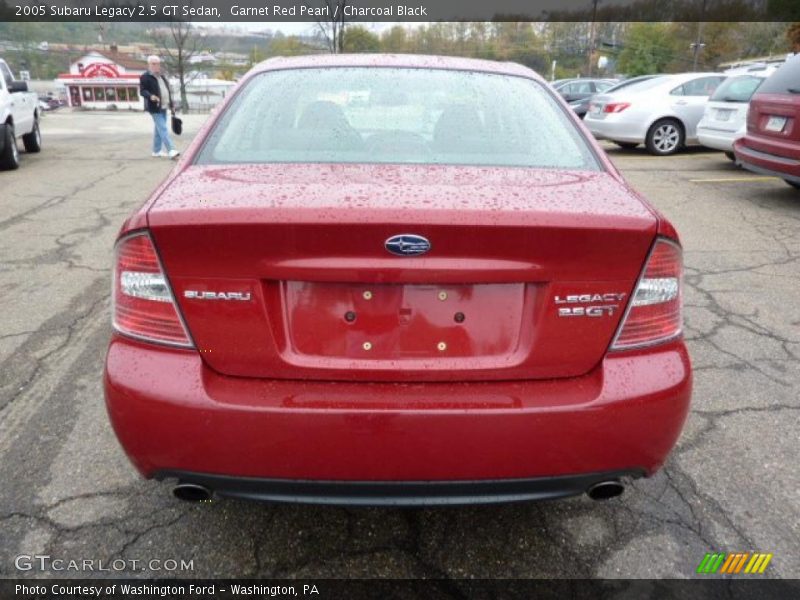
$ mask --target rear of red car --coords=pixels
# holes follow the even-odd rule
[[[748,114],[747,135],[735,143],[735,153],[737,161],[744,167],[754,172],[781,177],[790,185],[800,189],[800,56],[794,56],[765,81],[751,100]]]
[[[673,229],[626,186],[561,102],[526,68],[482,62],[408,57],[336,57],[268,62],[244,81],[238,93],[200,135],[176,174],[123,229],[117,247],[114,281],[115,334],[109,348],[105,378],[107,405],[117,435],[137,468],[147,477],[179,479],[178,497],[201,498],[213,493],[264,500],[364,504],[434,504],[541,499],[588,492],[597,498],[619,494],[623,478],[652,474],[662,464],[680,433],[688,408],[692,375],[681,333],[681,250]]]

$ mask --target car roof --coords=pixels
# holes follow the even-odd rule
[[[666,77],[670,77],[670,81],[686,81],[701,77],[718,77],[727,78],[727,75],[719,72],[687,72],[685,73],[667,74]]]
[[[624,87],[618,91],[613,91],[610,93],[629,94],[650,93],[656,90],[671,86],[679,85],[697,78],[706,77],[720,77],[725,79],[729,76],[716,72],[692,72],[688,73],[668,74],[659,75],[644,81],[636,83],[644,83],[648,81],[652,81],[653,85],[644,89],[638,88],[635,83],[628,87]],[[653,81],[656,79],[660,79],[660,81]]]
[[[519,76],[544,81],[535,71],[516,63],[467,58],[429,55],[399,54],[324,54],[289,57],[274,57],[255,65],[251,71],[253,74],[272,70],[337,67],[375,67],[420,68],[474,71]]]

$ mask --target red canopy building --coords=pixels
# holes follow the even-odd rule
[[[63,73],[58,76],[58,82],[66,87],[69,106],[109,110],[122,109],[141,110],[144,104],[139,94],[139,77],[147,68],[146,62],[113,52],[103,53],[92,51],[71,64],[69,73]]]

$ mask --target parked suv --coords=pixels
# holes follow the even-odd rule
[[[729,159],[735,160],[733,149],[734,142],[746,134],[749,102],[759,87],[769,75],[763,72],[759,74],[746,74],[732,77],[721,84],[710,98],[701,121],[698,123],[697,132],[698,141],[704,146],[723,151]]]
[[[758,173],[779,176],[796,189],[800,189],[800,54],[790,59],[762,84],[751,100],[747,123],[747,134],[735,143],[734,148],[737,161],[745,168]]]

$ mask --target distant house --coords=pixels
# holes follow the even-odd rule
[[[70,106],[104,110],[143,110],[143,101],[139,94],[139,78],[147,68],[146,62],[117,52],[107,52],[91,51],[70,65],[70,71],[59,75],[56,82],[66,88],[68,102]],[[191,110],[208,110],[221,101],[236,83],[231,81],[207,78],[204,74],[192,72],[186,86],[187,101]],[[175,103],[179,105],[179,84],[177,78],[169,77]]]
[[[792,54],[780,54],[776,55],[764,56],[727,62],[719,64],[717,68],[727,75],[732,75],[745,74],[749,72],[766,71],[773,71],[783,64]]]
[[[225,98],[226,96],[236,84],[236,82],[226,80],[210,78],[200,76],[193,79],[186,84],[186,93],[189,109],[202,111],[209,110]],[[177,80],[172,80],[172,85],[174,90],[178,90],[178,85]]]
[[[191,56],[188,61],[189,64],[196,64],[205,63],[214,64],[217,62],[217,58],[215,55],[208,52],[201,52]]]
[[[69,72],[60,74],[56,81],[66,88],[69,106],[108,110],[123,109],[139,110],[143,108],[143,102],[139,94],[139,77],[147,68],[146,62],[112,51],[106,52],[90,51],[75,62],[71,63]]]

